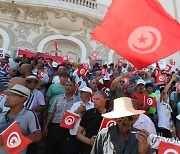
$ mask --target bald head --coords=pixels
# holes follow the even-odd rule
[[[19,84],[25,86],[26,86],[26,80],[24,78],[18,77],[13,77],[15,78],[11,78],[7,86],[8,86],[8,89],[12,88],[15,84]]]
[[[20,69],[21,73],[23,76],[27,76],[31,74],[32,68],[31,64],[22,64]]]

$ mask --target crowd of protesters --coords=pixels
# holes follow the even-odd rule
[[[38,154],[38,142],[45,141],[44,153],[49,154],[71,154],[108,153],[114,152],[117,145],[117,153],[130,153],[133,151],[138,154],[138,141],[141,145],[139,148],[142,153],[150,153],[148,145],[142,139],[147,138],[148,134],[157,133],[166,138],[176,137],[180,139],[180,121],[176,118],[180,113],[180,91],[176,89],[180,79],[180,73],[179,68],[168,73],[164,70],[158,70],[163,74],[167,74],[167,79],[165,83],[155,83],[156,69],[149,68],[133,71],[133,66],[124,62],[119,65],[114,63],[108,64],[102,66],[91,59],[86,74],[81,76],[77,73],[79,68],[83,65],[77,62],[71,62],[67,60],[62,63],[54,62],[51,58],[45,59],[39,55],[31,58],[24,56],[11,59],[7,53],[5,57],[0,59],[0,133],[13,122],[4,122],[2,117],[4,116],[10,120],[27,109],[26,120],[29,119],[35,124],[28,125],[28,129],[24,134],[25,124],[20,127],[24,135],[28,137],[33,141],[23,153]],[[115,107],[115,100],[120,98],[124,99],[122,101],[132,104],[134,110],[143,111],[138,114],[133,114],[133,116],[125,115],[129,118],[122,118],[117,115],[111,118],[118,118],[118,129],[123,135],[119,135],[121,140],[116,141],[117,137],[113,136],[116,132],[114,127],[110,129],[110,133],[114,139],[112,145],[106,142],[107,132],[98,132],[103,118],[101,114],[105,115],[109,112],[113,114],[117,109],[117,113],[123,112],[123,109]],[[63,117],[67,110],[75,113],[81,115],[74,128],[70,130],[59,126]],[[130,139],[126,137],[126,130],[131,128],[132,124],[134,130],[143,130],[135,137]],[[147,106],[144,102],[145,95],[155,98],[156,102],[155,106],[151,107]],[[129,146],[128,140],[132,140],[134,144]],[[13,90],[16,90],[16,95],[12,95]],[[23,99],[16,98],[17,95],[23,97]],[[0,153],[2,145],[0,136]],[[101,146],[111,146],[106,149]],[[13,100],[18,102],[13,104]],[[103,67],[106,71],[102,72]],[[25,94],[29,94],[28,98]],[[20,116],[16,119],[20,120]],[[35,115],[31,116],[33,112]],[[6,123],[6,125],[1,124]]]

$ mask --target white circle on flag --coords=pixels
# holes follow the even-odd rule
[[[81,75],[85,74],[85,69],[81,69],[80,72]]]
[[[65,119],[65,123],[66,125],[70,125],[74,123],[75,120],[73,116],[67,116]]]
[[[112,126],[117,124],[116,123],[114,120],[111,120],[107,122],[106,126],[107,128]]]
[[[160,31],[157,28],[148,26],[143,26],[135,29],[129,36],[128,41],[128,45],[131,50],[135,52],[137,52],[141,54],[145,54],[153,52],[158,48],[161,42],[162,38]]]
[[[165,79],[166,78],[162,75],[159,76],[159,81],[164,81]]]
[[[150,105],[152,105],[153,101],[152,98],[148,98],[147,100],[147,104]]]
[[[168,150],[164,151],[164,154],[168,154],[171,153],[175,154],[179,154],[176,150],[172,149],[166,149]]]
[[[13,132],[10,134],[9,135],[7,139],[7,146],[10,148],[14,148],[18,147],[21,143],[21,139],[18,133],[17,132]]]

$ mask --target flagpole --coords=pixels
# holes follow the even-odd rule
[[[177,10],[177,5],[176,0],[173,0],[173,5],[174,9],[175,19],[176,19],[178,23],[180,23]]]

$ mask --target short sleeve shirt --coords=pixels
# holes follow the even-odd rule
[[[85,136],[89,138],[90,138],[95,135],[97,135],[103,118],[101,115],[101,113],[99,113],[97,109],[93,108],[94,109],[91,109],[85,112],[85,113],[82,117],[80,124],[80,126],[84,128],[86,133]]]
[[[65,88],[60,85],[59,83],[54,83],[56,84],[52,84],[49,88],[46,94],[46,96],[49,96],[50,98],[49,104],[48,107],[48,112],[49,110],[54,102],[54,101],[58,95],[65,94]]]

